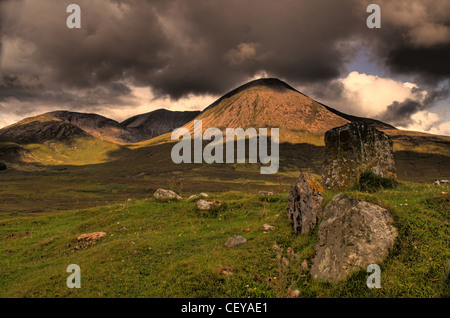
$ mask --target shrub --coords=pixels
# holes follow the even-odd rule
[[[360,191],[367,192],[375,192],[382,189],[390,189],[394,188],[398,186],[398,181],[393,178],[388,178],[381,176],[377,174],[372,171],[366,171],[361,174],[359,178],[359,183],[355,187],[355,189]]]

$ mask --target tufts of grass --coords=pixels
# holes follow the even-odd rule
[[[366,285],[367,274],[364,269],[354,274],[346,281],[335,284],[316,281],[309,274],[315,250],[318,228],[307,234],[295,234],[285,214],[287,203],[281,194],[268,201],[255,194],[235,191],[211,195],[211,199],[221,201],[223,205],[209,215],[201,213],[196,209],[196,202],[187,200],[160,202],[153,199],[138,199],[92,208],[62,211],[13,214],[0,213],[0,264],[2,271],[0,278],[0,297],[207,297],[211,298],[228,297],[233,298],[290,297],[294,294],[298,297],[440,297],[448,294],[449,224],[449,186],[434,187],[427,185],[401,182],[398,187],[369,193],[353,190],[345,192],[349,197],[379,204],[392,213],[400,235],[387,258],[382,264],[381,289],[369,289]],[[69,289],[66,285],[68,264],[77,264],[81,266],[82,289]],[[77,248],[77,238],[80,234],[97,231],[107,232],[106,237],[91,246]],[[248,242],[228,249],[224,244],[232,235],[242,235]],[[325,204],[336,194],[327,190],[325,194]],[[265,230],[264,223],[273,226],[275,230]]]
[[[366,192],[375,192],[382,189],[392,189],[398,186],[398,181],[393,178],[388,178],[381,176],[377,174],[372,171],[365,171],[360,175],[358,184],[353,188],[356,190]]]

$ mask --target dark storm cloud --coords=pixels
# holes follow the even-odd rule
[[[382,9],[382,27],[376,33],[365,29],[362,34],[369,40],[368,45],[376,56],[393,75],[410,75],[415,77],[418,83],[435,85],[440,81],[450,78],[450,67],[448,61],[448,57],[450,53],[450,0],[431,0],[427,1],[415,0],[408,1],[404,0],[397,1],[381,0],[378,2]]]
[[[425,91],[418,89],[413,89],[413,95],[416,99],[408,98],[402,102],[395,101],[390,105],[387,108],[385,112],[378,116],[378,119],[394,125],[406,127],[413,122],[411,115],[421,111],[429,109],[436,102],[445,98],[449,96],[450,92],[450,90],[448,87],[430,92],[427,93],[424,98],[417,97]]]
[[[450,77],[450,65],[449,61],[450,53],[450,42],[442,45],[438,45],[431,47],[424,48],[422,47],[418,48],[412,47],[400,47],[390,51],[387,57],[387,64],[395,71],[399,73],[410,74],[421,74],[426,79],[437,80]]]
[[[371,51],[391,72],[411,74],[438,81],[449,76],[448,63],[449,43],[445,29],[450,23],[449,11],[438,7],[447,4],[443,1],[379,1],[382,8],[382,29],[370,29],[366,28],[366,6],[373,1],[358,0],[327,1],[271,0],[168,0],[92,1],[84,0],[70,1],[35,0],[31,1],[2,1],[0,5],[1,14],[0,29],[2,48],[0,86],[0,101],[10,98],[29,100],[33,98],[67,107],[96,106],[109,102],[124,103],[119,97],[131,95],[129,85],[150,87],[158,94],[176,99],[189,94],[223,94],[261,71],[295,85],[309,86],[316,95],[339,96],[343,90],[334,80],[346,74],[345,66],[362,46]],[[73,2],[79,4],[82,11],[82,28],[78,30],[66,28],[66,6]]]
[[[167,94],[175,98],[191,93],[207,93],[220,94],[260,71],[297,83],[314,83],[336,78],[341,72],[348,52],[338,47],[338,42],[347,40],[356,22],[363,23],[365,18],[364,8],[360,5],[358,15],[355,11],[355,1],[333,1],[315,2],[251,0],[243,1],[230,0],[214,1],[78,1],[82,11],[82,30],[70,30],[65,27],[67,1],[27,1],[24,6],[8,7],[9,11],[20,10],[19,18],[3,29],[2,42],[11,41],[18,38],[32,45],[32,57],[26,62],[42,66],[35,71],[45,87],[64,88],[70,87],[85,88],[126,78],[134,81],[135,85],[150,86],[161,94]],[[3,66],[6,71],[16,71],[5,62]],[[40,71],[45,68],[49,71],[44,78]]]

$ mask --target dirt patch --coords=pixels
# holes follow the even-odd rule
[[[12,233],[5,236],[4,239],[13,239],[29,236],[31,233],[27,231],[28,232],[22,233]]]

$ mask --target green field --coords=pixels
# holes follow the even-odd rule
[[[387,208],[392,212],[400,234],[387,260],[380,265],[382,270],[382,288],[372,290],[366,287],[367,274],[364,270],[351,276],[348,281],[336,284],[314,281],[308,274],[315,246],[317,230],[307,235],[294,235],[285,213],[287,203],[284,198],[286,192],[276,196],[263,196],[237,191],[213,195],[213,198],[223,202],[221,207],[207,214],[197,209],[194,201],[158,202],[149,195],[144,199],[130,199],[119,203],[84,209],[47,212],[2,213],[0,217],[0,265],[2,269],[0,283],[0,296],[5,297],[264,297],[287,297],[290,290],[300,290],[300,297],[441,297],[449,294],[449,282],[445,273],[448,267],[450,234],[449,186],[439,187],[402,182],[399,188],[392,190],[382,190],[371,194],[352,191],[346,192],[353,198],[364,199]],[[81,289],[69,289],[66,285],[68,264],[78,264],[81,268]],[[83,247],[76,240],[79,234],[102,231],[108,235],[93,246]],[[231,235],[242,235],[248,242],[228,249],[224,244]],[[326,191],[324,206],[335,194]],[[265,231],[263,227],[266,223],[275,227],[274,231]],[[308,269],[302,269],[301,262],[308,260]],[[295,252],[294,256],[287,252],[289,247]],[[281,250],[274,250],[276,244]]]
[[[68,145],[54,143],[20,146],[13,144],[0,144],[0,150],[23,147],[25,154],[22,158],[6,157],[7,170],[0,171],[0,297],[289,297],[295,289],[300,292],[299,297],[440,297],[450,295],[448,277],[450,246],[449,186],[432,186],[434,178],[448,178],[450,172],[449,157],[438,153],[418,152],[411,148],[395,151],[395,157],[400,184],[398,188],[370,193],[347,191],[349,196],[379,204],[392,212],[400,234],[387,260],[382,265],[382,288],[370,290],[366,285],[367,274],[364,269],[353,275],[345,282],[334,284],[313,280],[309,274],[318,230],[306,235],[295,235],[286,215],[287,202],[285,198],[292,183],[302,171],[309,171],[320,179],[323,147],[309,144],[282,144],[280,148],[280,169],[276,175],[260,175],[260,164],[174,164],[169,160],[172,143],[119,145],[87,139]],[[220,208],[208,214],[198,210],[194,201],[187,201],[186,197],[206,191],[212,198],[224,202]],[[82,289],[68,289],[66,269],[71,263],[81,266]],[[157,188],[172,189],[185,198],[179,202],[157,202],[152,195]],[[78,235],[99,231],[106,232],[107,236],[93,246],[84,246],[77,242]],[[223,245],[232,235],[241,235],[247,239],[247,244],[227,248]],[[279,194],[267,197],[257,195],[261,189]],[[336,193],[327,191],[325,195],[324,206]],[[264,231],[263,224],[274,225],[275,231]]]

